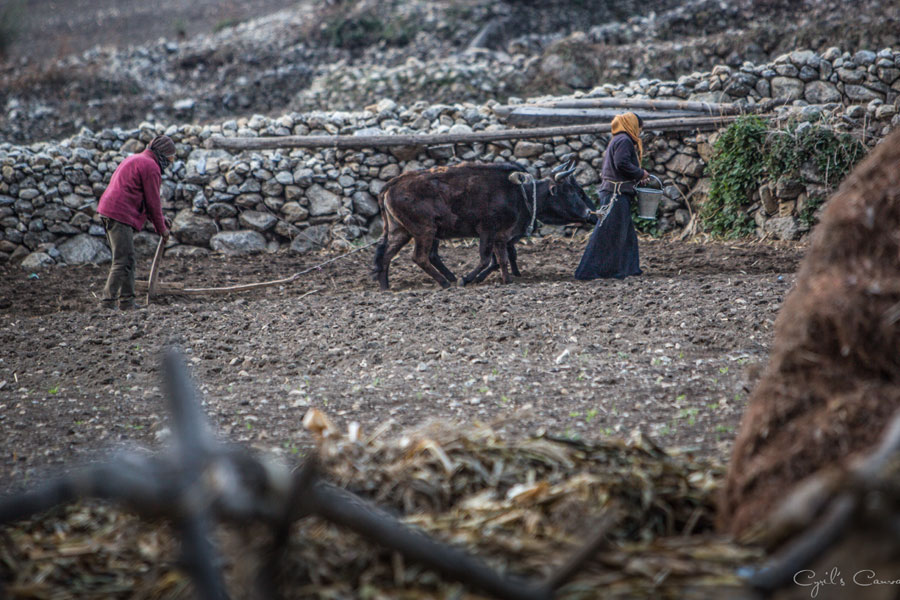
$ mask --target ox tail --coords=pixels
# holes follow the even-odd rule
[[[390,187],[388,187],[381,192],[378,197],[378,203],[381,210],[383,232],[380,239],[375,248],[373,267],[371,274],[373,280],[377,280],[378,276],[384,269],[384,258],[387,246],[389,231],[389,216],[385,204]]]

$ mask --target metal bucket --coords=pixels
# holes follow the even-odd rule
[[[659,204],[662,198],[662,183],[655,175],[649,175],[659,184],[660,189],[645,187],[635,187],[635,191],[638,199],[639,218],[650,220],[656,220],[656,216]]]

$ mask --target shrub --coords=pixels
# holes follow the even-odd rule
[[[415,24],[395,13],[383,18],[375,8],[366,8],[353,14],[338,13],[326,20],[322,27],[321,33],[326,43],[335,47],[353,51],[364,49],[382,42],[389,46],[405,46],[413,39],[415,32]]]
[[[757,117],[741,117],[729,126],[715,143],[713,156],[709,164],[712,183],[708,200],[704,203],[700,216],[705,229],[715,235],[730,238],[740,237],[751,234],[754,228],[753,220],[745,211],[754,190],[758,189],[763,171],[763,151],[767,131],[765,123]]]
[[[753,233],[754,224],[747,210],[755,191],[768,182],[774,182],[783,176],[791,176],[805,184],[814,183],[802,177],[803,167],[808,164],[821,174],[826,187],[835,188],[866,154],[866,147],[850,134],[839,133],[823,125],[804,123],[793,123],[784,128],[769,130],[763,121],[755,117],[742,117],[729,126],[715,143],[714,154],[709,166],[712,183],[709,197],[700,214],[705,229],[714,235],[729,238],[741,237]],[[801,223],[809,227],[814,223],[816,210],[828,199],[820,195],[810,197],[797,216]]]

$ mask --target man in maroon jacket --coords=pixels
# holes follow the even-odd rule
[[[112,263],[101,301],[102,305],[109,308],[119,307],[124,310],[135,308],[135,255],[133,239],[135,231],[140,231],[148,217],[164,241],[168,240],[170,223],[163,215],[160,197],[161,173],[175,158],[175,145],[171,138],[165,135],[154,138],[144,151],[127,157],[117,168],[99,202],[98,212],[102,217],[112,254]]]

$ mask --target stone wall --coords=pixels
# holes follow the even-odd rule
[[[29,257],[26,267],[55,262],[73,263],[108,259],[96,204],[117,165],[128,154],[141,150],[153,136],[165,132],[177,142],[179,160],[164,174],[162,196],[165,213],[174,220],[174,252],[241,252],[288,247],[301,252],[323,247],[343,249],[357,240],[381,234],[376,196],[387,180],[401,172],[464,160],[485,162],[518,161],[538,177],[570,155],[578,157],[578,181],[585,186],[597,185],[606,136],[583,135],[543,140],[433,147],[415,156],[405,151],[288,150],[237,154],[203,148],[205,140],[214,133],[229,136],[444,133],[491,130],[505,127],[487,104],[432,105],[422,102],[406,107],[387,99],[360,112],[292,113],[273,119],[258,115],[208,126],[165,126],[146,123],[135,129],[84,130],[66,141],[25,146],[0,145],[0,261]],[[623,85],[604,85],[583,96],[619,95],[743,102],[749,105],[774,97],[793,100],[793,106],[780,108],[781,117],[817,122],[827,120],[839,129],[855,131],[872,146],[900,122],[897,112],[900,83],[900,54],[887,49],[875,53],[795,52],[762,66],[747,65],[737,70],[723,66],[670,81],[643,80]],[[705,169],[716,133],[655,135],[649,131],[646,145],[653,170],[667,185],[658,228],[661,233],[687,224],[690,214],[687,203],[701,204],[709,187]],[[788,239],[804,233],[796,219],[809,185],[825,186],[812,176],[800,184],[761,192],[755,209],[761,232]],[[152,250],[154,243],[151,233],[138,236],[139,249]]]

